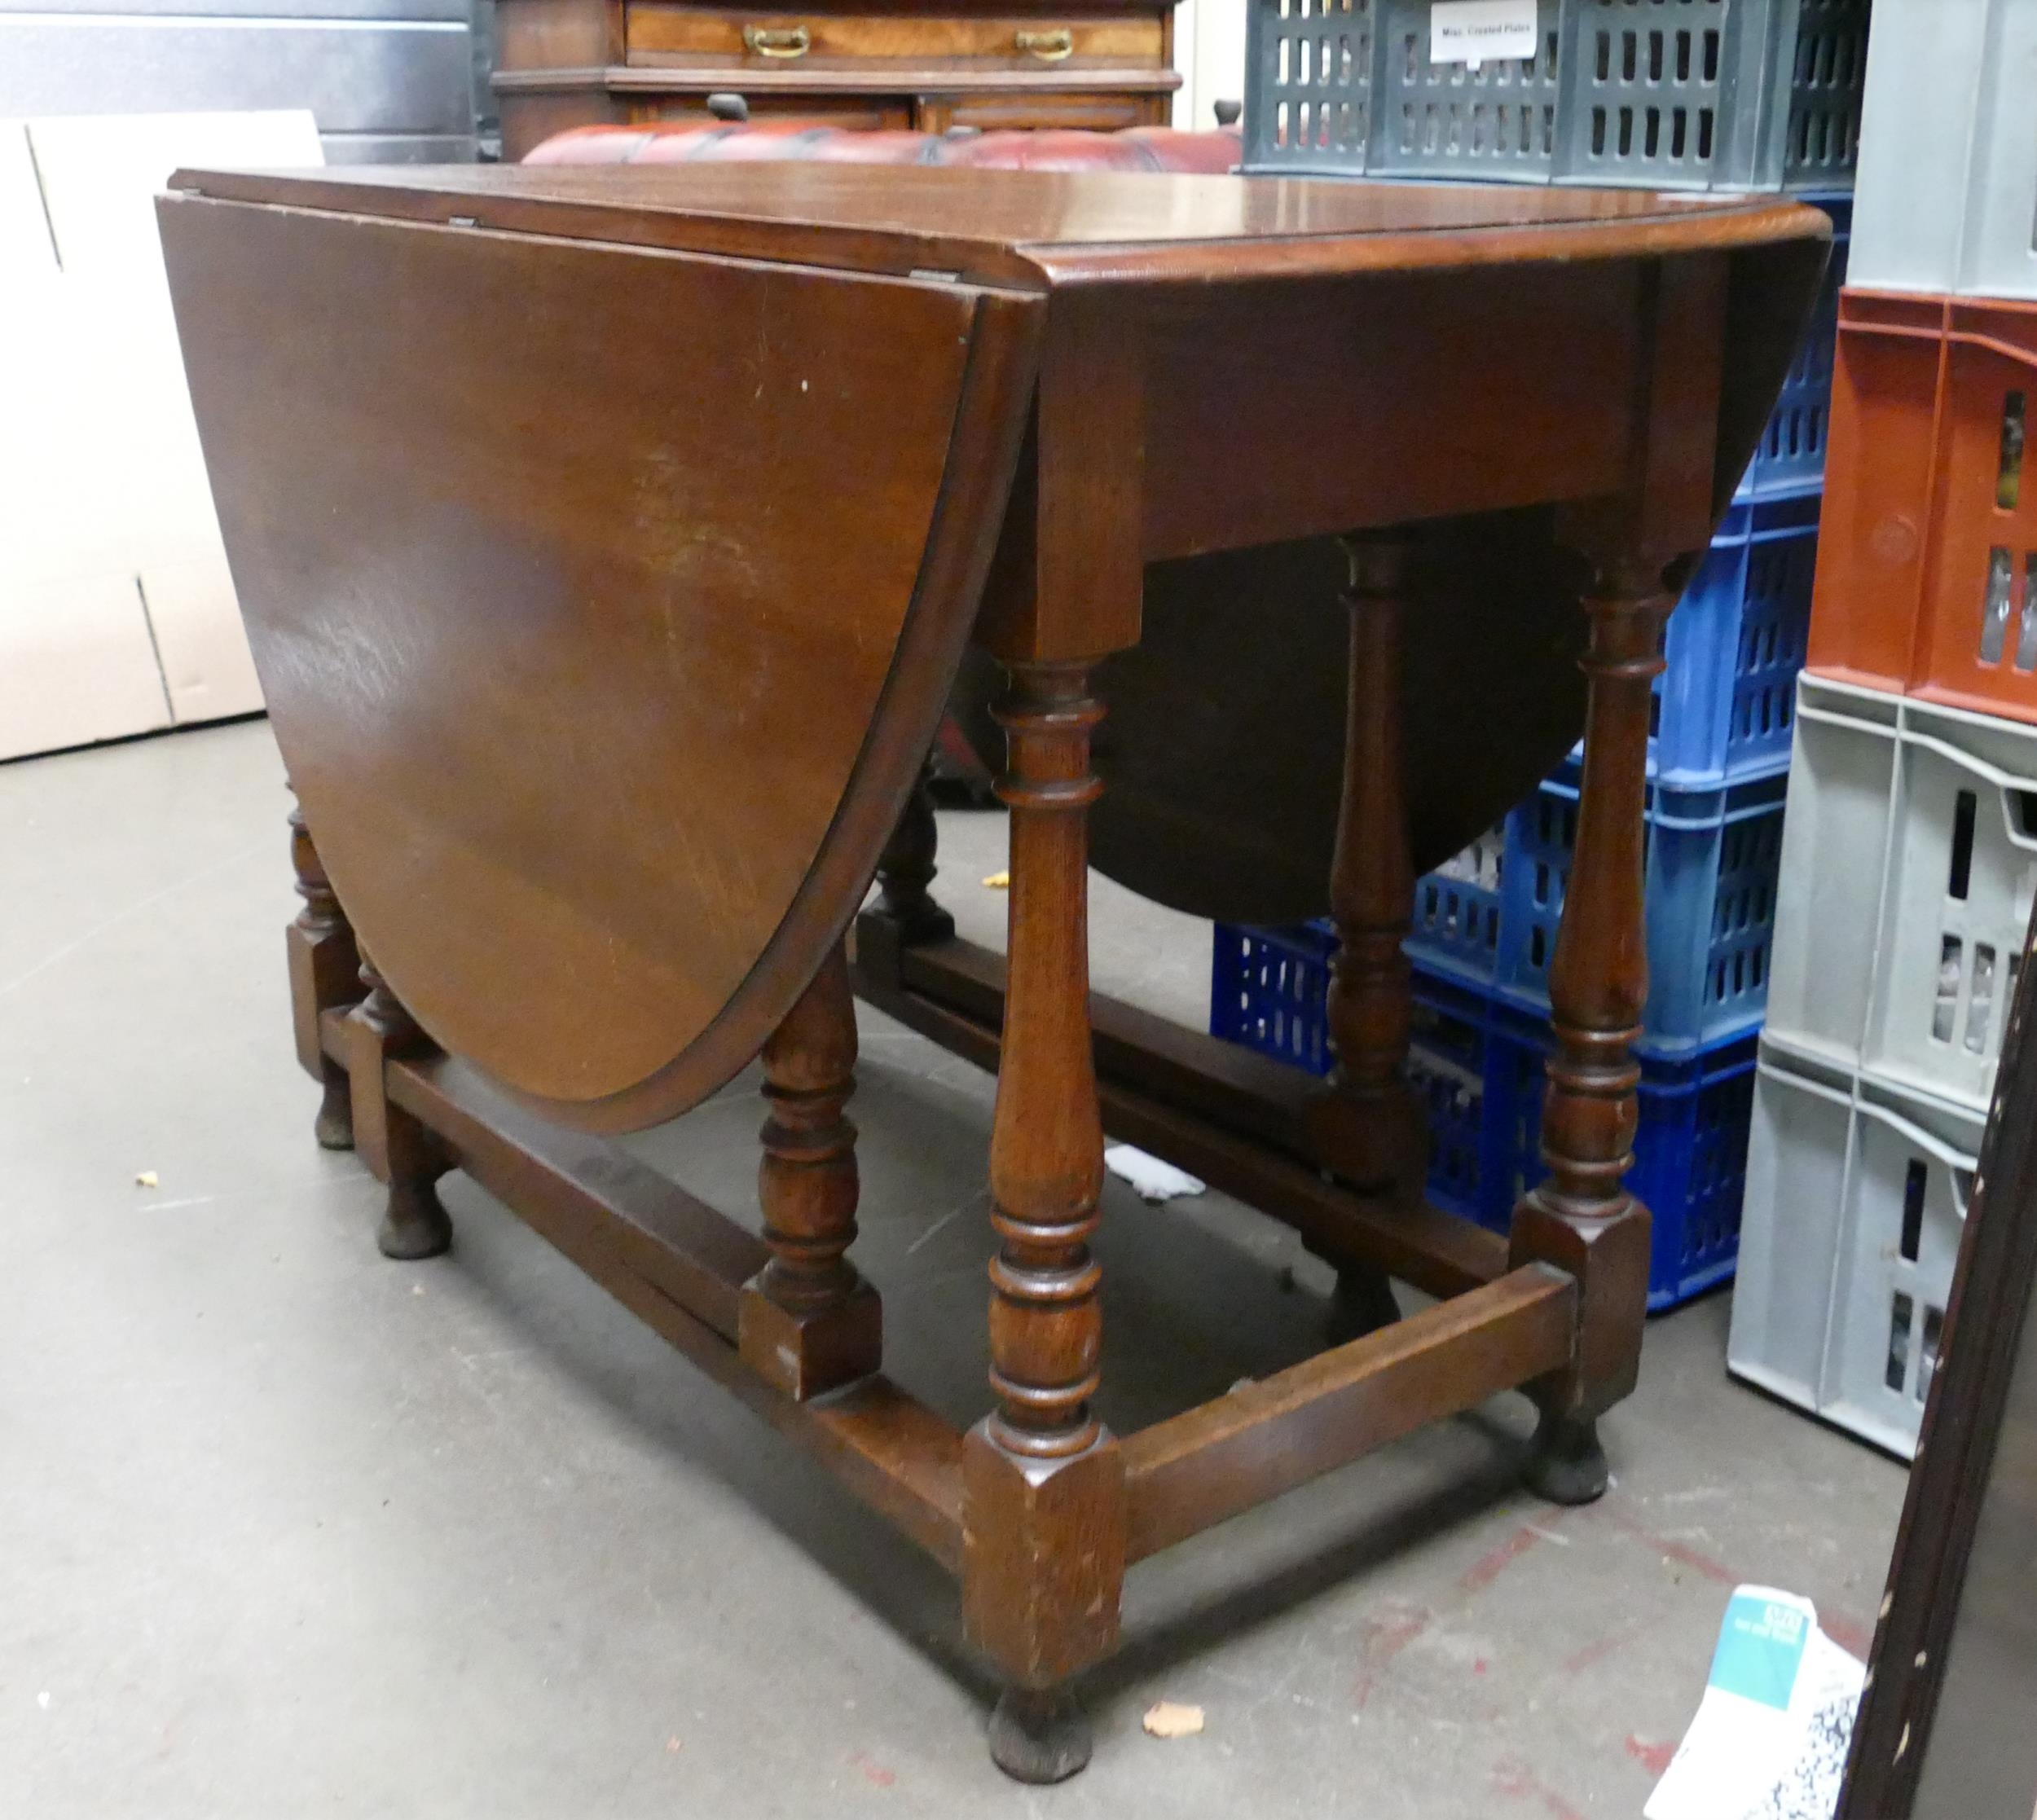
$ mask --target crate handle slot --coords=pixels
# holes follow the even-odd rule
[[[1808,705],[1800,693],[1797,707],[1797,716],[1799,721],[1811,721],[1881,738],[1893,743],[1898,737],[1898,728],[1892,723],[1862,719],[1851,715]]]
[[[1851,1093],[1780,1066],[1763,1057],[1754,1064],[1758,1077],[1777,1082],[1793,1090],[1801,1090],[1842,1108],[1850,1109],[1854,1103]]]
[[[1954,1190],[1960,1219],[1965,1218],[1967,1198],[1957,1178],[1973,1176],[1978,1168],[1978,1158],[1947,1144],[1892,1110],[1866,1099],[1855,1099],[1851,1102],[1859,1112],[1871,1115],[1912,1145],[1928,1153],[1955,1173]],[[1845,1096],[1828,1092],[1828,1097],[1848,1104]],[[1811,1084],[1790,1076],[1790,1084],[1799,1086]]]
[[[1912,728],[1908,734],[1910,742],[1951,761],[1992,785],[2003,794],[2002,805],[2004,829],[2011,842],[2022,851],[2037,852],[2037,837],[2022,831],[2020,814],[2012,814],[2006,797],[2010,794],[2020,795],[2037,792],[2037,780],[2010,773],[1928,733]]]

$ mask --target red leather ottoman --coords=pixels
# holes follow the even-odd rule
[[[1241,155],[1241,134],[1233,128],[1194,133],[1161,128],[1137,128],[1110,133],[1067,130],[931,134],[894,130],[856,130],[793,121],[753,124],[733,121],[704,126],[682,122],[579,127],[558,134],[535,147],[524,161],[534,165],[669,164],[701,161],[806,161],[1058,170],[1110,169],[1219,174],[1235,169]]]

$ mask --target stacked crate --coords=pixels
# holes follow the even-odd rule
[[[2026,415],[2037,390],[2037,155],[2027,105],[2037,89],[2037,0],[1879,0],[1868,76],[1850,285],[1841,300],[1824,528],[1797,723],[1770,1002],[1756,1091],[1742,1263],[1728,1352],[1735,1372],[1894,1451],[1912,1453],[1937,1356],[1951,1273],[2037,881],[2037,474],[2025,477]]]
[[[1869,0],[1536,0],[1533,45],[1476,63],[1449,49],[1432,0],[1248,0],[1243,169],[1251,173],[1458,179],[1683,190],[1842,190],[1851,187],[1857,150]]]
[[[1468,65],[1432,59],[1428,0],[1252,0],[1245,168],[1263,172],[1797,191],[1833,215],[1834,256],[1814,323],[1709,556],[1670,622],[1650,741],[1647,851],[1650,993],[1641,1043],[1640,1126],[1630,1185],[1655,1214],[1649,1306],[1673,1307],[1733,1273],[1759,1030],[1765,1009],[1796,686],[1810,618],[1840,287],[1843,284],[1868,12],[1866,0],[1539,0],[1536,55]],[[1496,828],[1418,886],[1411,938],[1418,1014],[1410,1069],[1428,1101],[1432,1202],[1502,1231],[1520,1194],[1540,1179],[1541,1064],[1549,1046],[1547,979],[1574,836],[1577,754]],[[1322,1073],[1332,1065],[1323,1016],[1331,931],[1319,923],[1287,930],[1217,929],[1212,979],[1212,1031]]]

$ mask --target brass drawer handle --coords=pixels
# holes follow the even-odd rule
[[[1072,32],[1066,28],[1045,31],[1019,29],[1015,33],[1014,43],[1018,51],[1046,62],[1058,62],[1068,58],[1075,49]]]
[[[811,47],[811,36],[804,24],[791,28],[768,28],[746,24],[742,29],[742,40],[746,51],[769,58],[790,59],[804,56]]]

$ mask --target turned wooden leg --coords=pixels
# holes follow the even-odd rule
[[[1649,1213],[1622,1185],[1632,1158],[1639,1070],[1632,1052],[1648,987],[1643,908],[1645,772],[1652,680],[1661,669],[1660,634],[1674,597],[1664,588],[1659,568],[1630,561],[1601,568],[1587,596],[1589,705],[1577,837],[1550,978],[1555,1046],[1548,1062],[1541,1146],[1551,1173],[1516,1208],[1511,1232],[1513,1263],[1542,1259],[1573,1274],[1580,1287],[1577,1347],[1568,1370],[1536,1387],[1542,1414],[1529,1481],[1541,1493],[1562,1503],[1587,1502],[1604,1492],[1608,1469],[1595,1431],[1596,1418],[1634,1387],[1645,1313],[1649,1261]]]
[[[328,1149],[349,1150],[354,1142],[347,1071],[323,1052],[320,1021],[324,1010],[350,1005],[360,1000],[359,961],[354,933],[329,883],[301,808],[293,807],[288,817],[296,889],[304,905],[287,932],[294,1042],[300,1064],[322,1084],[322,1100],[314,1127],[318,1142]]]
[[[1353,1184],[1407,1202],[1421,1198],[1426,1167],[1425,1116],[1405,1074],[1411,1027],[1411,969],[1402,947],[1411,922],[1414,881],[1406,798],[1401,720],[1401,637],[1414,542],[1405,530],[1357,534],[1343,540],[1348,561],[1349,662],[1344,771],[1331,886],[1331,914],[1339,937],[1327,992],[1326,1014],[1336,1060],[1328,1097],[1317,1108],[1313,1128],[1319,1160]],[[1334,1339],[1348,1339],[1398,1317],[1389,1280],[1369,1264],[1331,1258],[1340,1268],[1331,1325]]]
[[[881,1365],[882,1326],[879,1296],[846,1259],[856,1236],[859,1182],[855,1153],[856,1128],[843,1113],[852,1091],[858,1041],[846,955],[838,943],[762,1053],[770,1111],[760,1132],[759,1198],[772,1260],[743,1290],[739,1313],[739,1348],[744,1361],[762,1377],[797,1400],[817,1396],[875,1372]]]
[[[1008,983],[990,1162],[993,1224],[1001,1245],[990,1268],[989,1336],[996,1409],[966,1437],[964,1598],[965,1628],[1011,1682],[990,1727],[992,1757],[1014,1778],[1043,1783],[1074,1774],[1089,1758],[1089,1728],[1063,1683],[1115,1647],[1126,1546],[1124,1471],[1118,1444],[1091,1411],[1100,1355],[1099,1269],[1089,1251],[1102,1177],[1102,1138],[1087,1007],[1086,811],[1101,788],[1089,770],[1089,737],[1102,710],[1088,694],[1088,665],[1010,665],[1011,691],[998,713],[1007,735],[1009,770],[999,793],[1011,811]]]
[[[953,917],[931,896],[929,887],[937,872],[938,832],[932,800],[924,770],[908,798],[905,807],[879,861],[877,873],[880,896],[874,912],[892,922],[900,943],[907,946],[948,939],[955,934]]]
[[[355,1149],[372,1172],[388,1186],[385,1213],[376,1238],[379,1249],[393,1259],[414,1260],[442,1254],[451,1242],[450,1220],[436,1193],[435,1180],[451,1166],[439,1141],[412,1115],[388,1099],[385,1064],[390,1060],[428,1050],[430,1042],[363,952],[359,975],[367,992],[347,1019],[347,1050]]]

